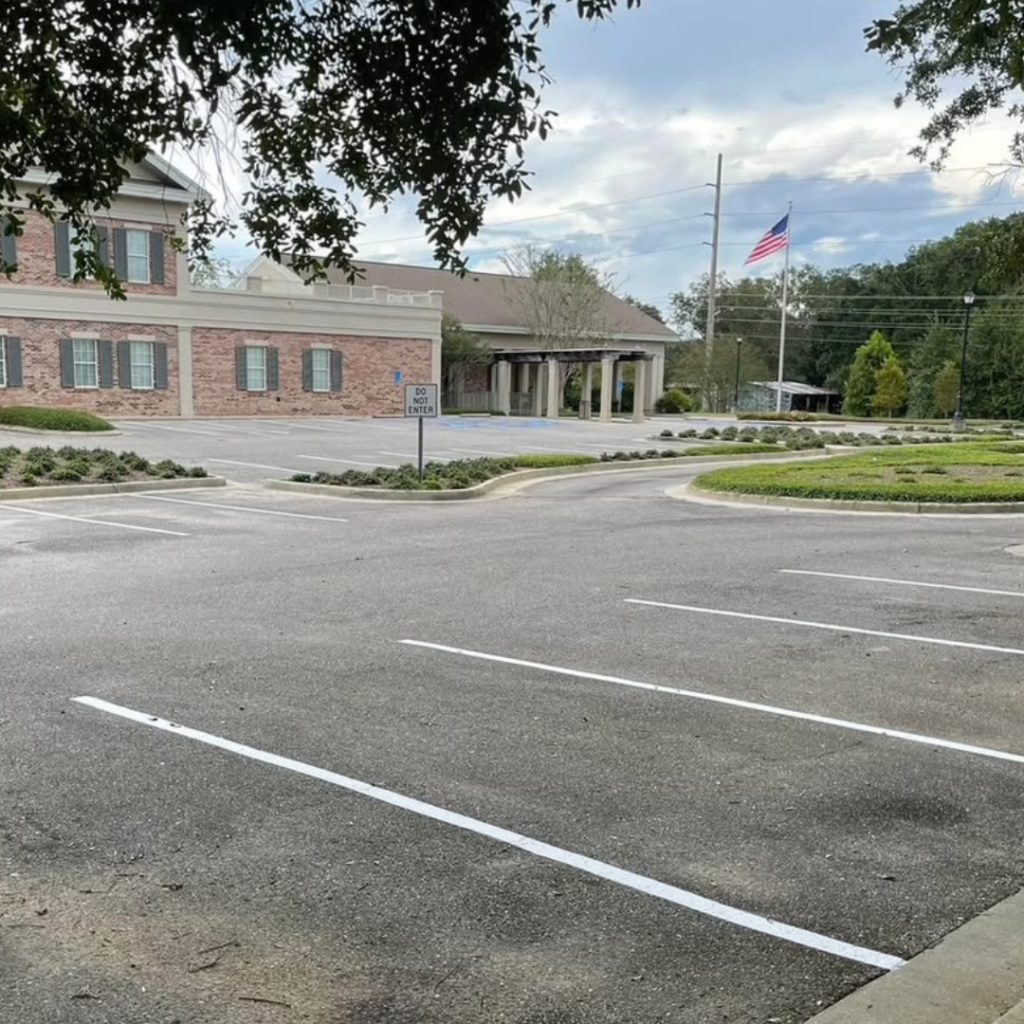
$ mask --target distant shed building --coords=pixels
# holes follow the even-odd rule
[[[841,395],[839,391],[815,386],[799,382],[786,381],[782,382],[782,412],[838,413],[841,408]],[[741,390],[739,398],[739,412],[774,412],[777,407],[778,383],[773,381],[765,382],[748,382]]]

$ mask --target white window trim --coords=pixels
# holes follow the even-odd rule
[[[249,342],[245,342],[246,354],[246,391],[249,393],[268,393],[268,351],[269,347],[268,343]],[[252,387],[250,381],[251,366],[249,359],[249,352],[254,349],[259,349],[263,351],[262,380],[262,385],[258,387]]]
[[[99,341],[98,336],[80,337],[72,337],[72,366],[73,388],[77,390],[97,390],[99,386]],[[79,384],[76,372],[78,365],[89,366],[90,362],[78,361],[75,351],[75,341],[90,341],[94,343],[93,353],[94,357],[91,362],[95,369],[95,384]]]
[[[0,388],[6,388],[8,384],[7,351],[6,350],[6,335],[0,332]]]
[[[129,338],[129,360],[130,386],[131,390],[150,391],[155,390],[155,370],[156,366],[155,353],[155,342],[149,339],[137,338]],[[149,384],[136,384],[135,362],[131,346],[143,344],[148,345],[150,354],[149,363]]]
[[[332,349],[321,346],[313,346],[311,349],[312,371],[311,392],[318,394],[326,394],[331,392],[331,373]],[[327,358],[325,371],[326,375],[326,386],[321,388],[316,387],[317,371],[315,363],[316,354],[320,352],[325,353]]]
[[[126,276],[127,283],[142,284],[152,284],[152,270],[149,243],[150,230],[126,225],[123,229],[125,233],[125,254]],[[145,235],[145,250],[146,272],[145,277],[133,277],[130,271],[132,255],[129,251],[128,238],[131,233]],[[141,259],[143,255],[137,255],[133,258]]]

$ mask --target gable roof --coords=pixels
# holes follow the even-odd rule
[[[357,264],[359,284],[383,286],[402,291],[422,292],[443,291],[443,310],[457,317],[467,328],[479,331],[491,329],[513,333],[525,332],[525,327],[516,312],[516,296],[530,284],[528,278],[469,270],[463,278],[442,268],[362,261]],[[649,340],[666,341],[679,340],[676,332],[610,292],[604,291],[603,315],[617,335]],[[348,283],[341,270],[328,269],[327,273],[330,283]]]

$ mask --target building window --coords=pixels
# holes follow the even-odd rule
[[[73,353],[74,387],[79,388],[98,388],[98,344],[96,339],[73,339]]]
[[[131,341],[130,346],[130,386],[134,389],[140,389],[149,390],[154,388],[154,346],[152,342],[140,341]]]
[[[127,229],[125,233],[125,241],[127,280],[131,283],[150,283],[151,279],[150,266],[150,234],[147,230]]]
[[[0,334],[0,387],[7,387],[8,380],[6,349],[6,337]]]
[[[246,346],[246,390],[251,391],[267,391],[267,348],[260,346]]]
[[[73,227],[69,235],[68,247],[70,266],[72,276],[78,272],[77,254],[81,252],[86,253],[94,252],[97,244],[95,237],[89,231],[84,231],[81,238],[76,237]]]
[[[329,392],[331,388],[331,351],[327,349],[312,349],[311,353],[312,369],[312,392]]]

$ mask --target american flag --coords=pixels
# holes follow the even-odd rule
[[[788,247],[789,238],[788,213],[766,233],[758,242],[746,260],[745,265],[756,262]]]

